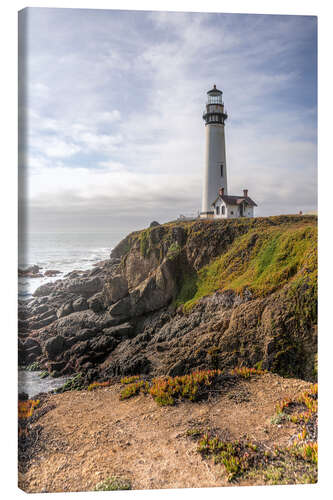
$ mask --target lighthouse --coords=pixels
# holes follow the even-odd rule
[[[243,195],[228,195],[226,159],[225,138],[225,122],[228,118],[222,98],[222,91],[217,89],[215,84],[213,88],[207,92],[208,97],[205,110],[203,116],[205,122],[206,138],[206,152],[203,185],[201,218],[218,219],[245,217],[254,217],[254,209],[257,205],[248,195],[248,189],[243,189]]]
[[[202,198],[202,210],[200,216],[203,218],[209,218],[213,217],[214,213],[212,206],[220,189],[227,195],[228,191],[227,186],[226,152],[225,145],[225,122],[228,116],[226,112],[222,98],[222,91],[217,89],[215,84],[213,88],[207,92],[207,101],[205,110],[203,116],[205,122],[206,142],[206,151]]]

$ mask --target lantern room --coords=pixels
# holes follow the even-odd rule
[[[222,98],[222,91],[216,88],[216,85],[214,85],[213,89],[207,92],[208,100],[207,98],[206,109],[203,115],[203,119],[205,120],[206,124],[215,123],[224,124],[224,123],[228,116],[224,108],[224,104]]]

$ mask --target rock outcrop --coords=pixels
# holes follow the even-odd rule
[[[237,365],[260,366],[282,374],[311,379],[315,376],[316,326],[316,216],[281,216],[268,218],[183,222],[152,226],[148,229],[130,234],[113,249],[110,259],[85,272],[74,271],[65,278],[42,286],[36,290],[33,299],[19,305],[19,360],[22,365],[36,361],[55,375],[79,372],[85,373],[88,378],[141,373],[178,375],[198,368],[229,368]]]

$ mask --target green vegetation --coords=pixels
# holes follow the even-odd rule
[[[139,236],[140,240],[140,251],[142,256],[145,257],[146,257],[148,253],[149,243],[149,239],[150,229],[145,229],[147,230],[142,231]]]
[[[205,433],[198,443],[197,451],[206,458],[212,456],[215,464],[219,463],[223,464],[228,474],[228,481],[233,481],[249,469],[268,459],[265,454],[258,450],[258,446],[252,443],[239,441],[227,442],[220,440],[218,436],[211,437],[209,433]]]
[[[149,392],[149,382],[141,380],[131,383],[126,383],[124,388],[121,392],[120,397],[121,400],[127,399],[131,397],[140,393],[144,393],[145,394]]]
[[[36,361],[26,367],[26,370],[29,371],[39,371],[40,369],[39,363]]]
[[[288,484],[313,483],[317,482],[318,445],[316,440],[317,416],[317,406],[318,384],[313,384],[307,391],[300,393],[294,401],[287,397],[276,405],[276,415],[272,417],[271,423],[280,425],[289,420],[300,425],[300,431],[291,446],[280,448],[270,449],[260,443],[253,443],[246,441],[222,441],[216,432],[194,428],[187,431],[185,436],[198,441],[197,451],[206,459],[212,458],[215,464],[223,464],[228,475],[228,481],[234,481],[241,478],[253,479],[258,484]]]
[[[136,376],[132,376],[126,377],[128,376],[121,378],[121,384],[126,385],[126,384],[130,384],[132,383],[140,380],[140,375],[134,375]]]
[[[98,388],[106,387],[110,386],[112,382],[109,380],[110,381],[98,382],[97,381],[90,384],[87,388],[88,391],[92,391]]]
[[[100,482],[95,486],[94,491],[108,491],[127,490],[131,490],[132,486],[131,485],[131,481],[125,478],[114,476],[110,477],[105,480]]]
[[[218,290],[233,290],[238,293],[242,293],[246,289],[250,289],[255,296],[263,296],[275,291],[294,279],[294,291],[308,283],[309,304],[304,304],[304,298],[298,307],[301,315],[305,316],[304,320],[312,318],[315,313],[315,305],[312,300],[313,294],[311,284],[315,282],[317,257],[316,248],[317,234],[315,226],[307,224],[295,226],[288,225],[276,227],[269,227],[264,230],[252,229],[245,234],[237,237],[222,255],[217,258],[194,274],[187,276],[176,299],[176,305],[184,304],[184,309],[189,310],[201,298]]]
[[[177,242],[173,242],[169,248],[167,253],[167,257],[171,260],[173,260],[177,258],[181,251],[181,247],[180,246]]]
[[[231,369],[231,374],[241,376],[239,377],[245,378],[249,378],[254,375],[261,375],[268,372],[265,370],[263,370],[259,368],[237,367],[232,370]]]
[[[84,385],[83,378],[81,373],[78,373],[77,375],[70,379],[64,384],[60,387],[56,389],[55,390],[56,393],[61,393],[69,391],[77,390],[81,390],[84,389]]]
[[[140,393],[150,394],[158,405],[163,406],[176,404],[176,400],[182,400],[187,399],[191,401],[196,401],[204,397],[208,392],[213,383],[222,372],[219,370],[204,370],[195,372],[186,375],[173,377],[169,376],[155,378],[150,382],[145,380],[141,380],[136,376],[123,378],[121,382],[125,385],[120,394],[121,400],[127,399]]]
[[[43,379],[48,377],[49,375],[48,371],[44,371],[40,374],[40,378]]]
[[[190,301],[196,295],[198,288],[197,282],[198,278],[195,272],[185,273],[181,282],[180,289],[174,302],[174,305],[176,308]]]

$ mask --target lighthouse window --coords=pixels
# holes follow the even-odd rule
[[[220,167],[221,177],[223,177],[223,164],[221,164]]]

